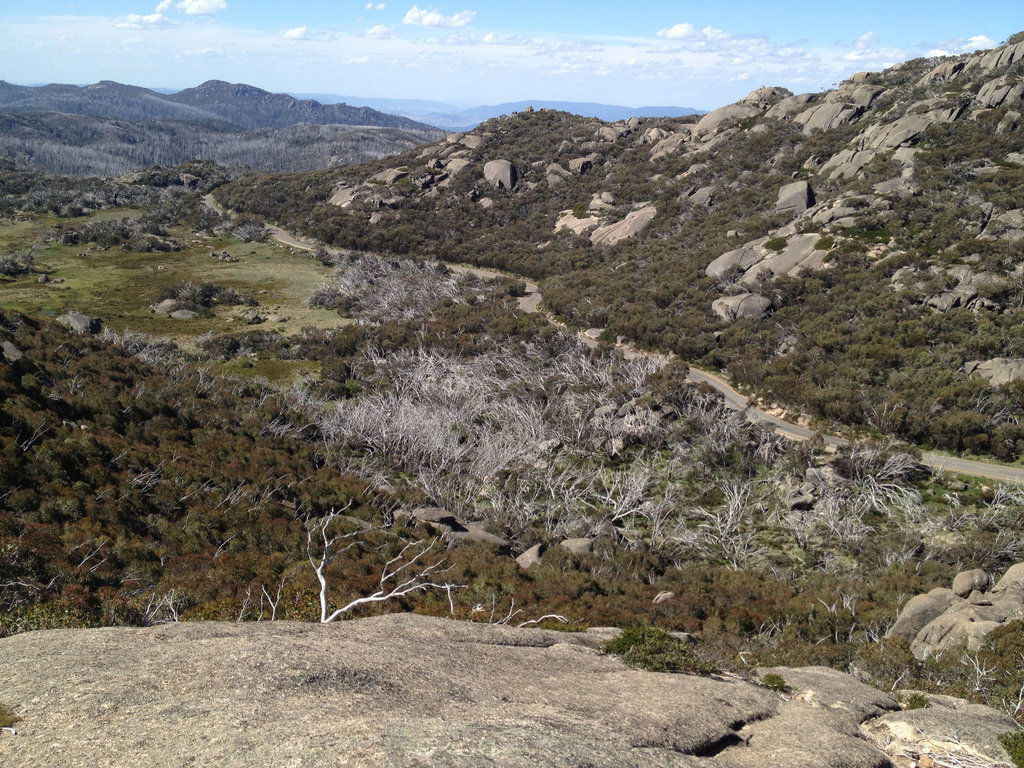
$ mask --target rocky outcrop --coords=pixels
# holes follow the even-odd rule
[[[482,525],[470,522],[463,522],[446,510],[436,507],[417,507],[406,515],[420,522],[425,523],[450,543],[462,541],[476,541],[491,545],[500,553],[507,554],[511,553],[512,542],[504,537],[491,533]]]
[[[638,671],[597,650],[613,629],[571,633],[459,622],[404,613],[325,625],[287,622],[170,624],[155,627],[31,632],[0,640],[3,699],[22,719],[15,735],[0,732],[4,768],[151,765],[284,766],[353,765],[449,766],[540,765],[606,768],[729,768],[775,766],[878,768],[891,765],[883,734],[892,733],[900,716],[913,715],[921,738],[940,739],[954,730],[965,745],[983,744],[992,727],[991,709],[967,709],[965,702],[902,714],[895,699],[839,672],[822,668],[760,670],[781,675],[793,690],[786,696],[732,676],[704,677]]]
[[[761,295],[748,293],[741,293],[731,296],[725,297],[715,300],[712,304],[712,310],[718,317],[727,322],[732,322],[743,319],[758,319],[767,315],[772,305],[772,301]]]
[[[1004,750],[999,741],[1001,735],[1017,730],[1018,726],[1010,716],[986,706],[971,703],[958,698],[934,694],[926,694],[928,705],[924,707],[887,713],[867,723],[865,728],[892,758],[897,766],[985,766],[1010,765]],[[902,698],[914,692],[900,691]]]
[[[861,111],[857,108],[841,103],[826,103],[813,105],[793,118],[793,122],[801,126],[803,134],[808,135],[816,131],[830,131],[855,121],[860,115]]]
[[[575,234],[580,235],[591,229],[600,225],[600,218],[596,216],[589,216],[582,218],[576,217],[572,210],[564,210],[555,224],[554,233],[567,229]]]
[[[752,287],[765,276],[796,275],[825,268],[825,251],[817,248],[821,234],[808,233],[789,237],[781,250],[772,250],[765,248],[767,237],[752,241],[739,248],[725,253],[713,260],[704,271],[707,276],[717,279],[726,279],[741,273],[739,284]]]
[[[12,365],[24,358],[24,353],[9,341],[3,340],[0,344],[0,354],[7,363]]]
[[[651,151],[650,160],[655,161],[663,157],[676,154],[692,139],[692,126],[681,126],[677,132],[659,139]]]
[[[497,189],[512,190],[515,186],[518,176],[516,169],[510,161],[498,159],[489,161],[484,165],[483,172],[485,180]]]
[[[814,204],[814,195],[810,185],[807,181],[799,180],[786,185],[780,189],[776,205],[776,211],[784,213],[797,214],[802,213]]]
[[[955,648],[965,646],[968,650],[977,651],[988,634],[1008,622],[1024,618],[1024,562],[1011,567],[995,585],[989,588],[991,580],[988,574],[978,568],[957,574],[950,589],[936,589],[927,594],[914,597],[906,606],[889,632],[889,636],[907,639],[916,658],[921,659]]]
[[[1011,78],[1004,77],[990,81],[982,86],[975,97],[975,101],[979,106],[987,108],[996,108],[1004,105],[1019,102],[1024,96],[1024,82]]]
[[[595,245],[612,245],[622,240],[636,235],[644,229],[654,218],[657,212],[655,206],[649,203],[645,203],[640,207],[627,215],[622,221],[598,228],[590,235],[591,242]]]
[[[393,168],[384,170],[370,177],[368,181],[371,183],[393,184],[409,176],[408,168]]]
[[[693,130],[693,136],[703,138],[717,133],[743,120],[761,115],[763,110],[750,104],[736,103],[716,109],[706,114],[696,125]]]
[[[56,317],[57,321],[63,325],[67,329],[79,334],[95,334],[100,332],[102,325],[100,318],[96,317],[92,317],[74,310]]]
[[[572,174],[581,175],[590,170],[593,166],[594,157],[590,156],[573,158],[569,162],[569,169]]]
[[[992,386],[1001,386],[1010,382],[1024,379],[1024,358],[995,358],[985,361],[970,361],[965,364],[964,370],[970,376],[977,376],[988,380]]]

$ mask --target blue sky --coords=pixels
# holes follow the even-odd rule
[[[699,3],[635,1],[445,0],[438,2],[339,0],[0,0],[0,79],[21,84],[57,82],[84,84],[105,79],[149,87],[186,88],[212,78],[247,83],[272,91],[436,100],[468,105],[523,100],[595,101],[633,106],[672,105],[710,109],[733,101],[760,85],[780,85],[796,92],[819,91],[857,71],[880,69],[903,60],[993,47],[1024,27],[1022,0],[986,0],[983,4],[930,0],[861,0],[857,3],[733,0]]]

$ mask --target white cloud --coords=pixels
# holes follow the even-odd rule
[[[125,17],[124,22],[119,22],[115,26],[122,28],[137,29],[158,27],[164,25],[167,21],[162,13],[157,12],[149,15],[129,14]]]
[[[297,40],[303,40],[308,38],[308,27],[304,25],[285,31],[282,36],[286,39]]]
[[[670,40],[696,40],[708,42],[715,41],[723,41],[731,39],[732,35],[721,30],[710,26],[697,30],[691,23],[682,23],[656,32],[657,37]]]
[[[382,11],[387,8],[387,3],[383,2],[378,3],[368,2],[365,6],[365,10],[371,10]]]
[[[177,8],[189,15],[212,15],[219,11],[227,8],[226,0],[182,0],[176,4]]]
[[[459,28],[467,26],[476,16],[476,11],[461,11],[451,16],[444,16],[435,9],[420,9],[414,5],[406,14],[403,19],[403,24],[437,27],[444,27]]]
[[[976,35],[969,38],[943,41],[935,48],[928,51],[927,56],[949,56],[966,53],[972,53],[976,51],[990,49],[998,46],[998,42],[984,35]]]
[[[670,28],[660,30],[656,33],[659,38],[668,39],[681,39],[691,37],[695,34],[695,28],[692,24],[686,23],[677,24]]]
[[[375,39],[390,39],[395,37],[395,27],[386,25],[376,25],[365,31],[364,35],[366,38]]]
[[[854,43],[854,48],[858,50],[864,50],[875,47],[881,37],[874,31],[869,31],[859,37]]]
[[[174,4],[174,0],[163,0],[156,6],[156,12],[161,13],[165,12],[171,9]]]

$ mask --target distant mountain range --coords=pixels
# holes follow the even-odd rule
[[[196,87],[169,94],[140,87],[105,81],[86,86],[52,84],[38,87],[18,86],[0,80],[0,112],[55,112],[127,120],[225,121],[244,129],[279,128],[298,124],[371,126],[417,131],[431,127],[408,118],[381,112],[365,106],[352,106],[342,103],[322,104],[309,99],[300,100],[286,94],[274,94],[249,85],[210,80]]]
[[[272,93],[251,86],[212,80],[196,87],[170,94],[109,81],[86,86],[67,85],[19,86],[0,81],[0,155],[24,167],[71,175],[118,175],[143,165],[180,163],[202,158],[269,171],[311,170],[393,154],[444,135],[443,131],[404,117],[387,114],[368,107],[320,103]]]
[[[449,130],[470,130],[486,120],[505,114],[523,111],[530,106],[536,109],[551,109],[564,111],[586,117],[593,117],[610,122],[636,117],[680,117],[704,112],[695,108],[674,106],[652,106],[634,107],[588,102],[528,100],[470,107],[434,101],[414,99],[391,99],[365,98],[332,94],[296,94],[301,98],[315,99],[325,104],[341,102],[369,107],[378,110],[399,115]]]

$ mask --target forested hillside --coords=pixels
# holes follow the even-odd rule
[[[441,135],[439,131],[421,123],[368,109],[298,100],[283,94],[272,94],[250,86],[213,81],[169,96],[136,87],[107,82],[85,87],[54,85],[31,88],[0,82],[0,155],[23,167],[55,173],[81,175],[118,175],[146,165],[183,163],[202,158],[268,171],[313,170],[380,157],[409,149]]]
[[[879,73],[861,73],[831,92],[797,95],[770,87],[701,118],[635,120],[611,125],[558,112],[534,111],[490,121],[466,135],[376,163],[314,174],[247,179],[217,191],[225,205],[262,215],[336,246],[496,266],[541,280],[546,306],[575,327],[605,329],[607,338],[626,337],[728,374],[763,400],[831,429],[851,427],[899,437],[915,444],[1016,460],[1024,451],[1022,361],[1024,357],[1024,285],[1017,250],[1024,228],[1019,202],[1024,194],[1024,131],[1019,115],[1024,47],[1016,37],[1005,48],[958,58],[914,60]]]

